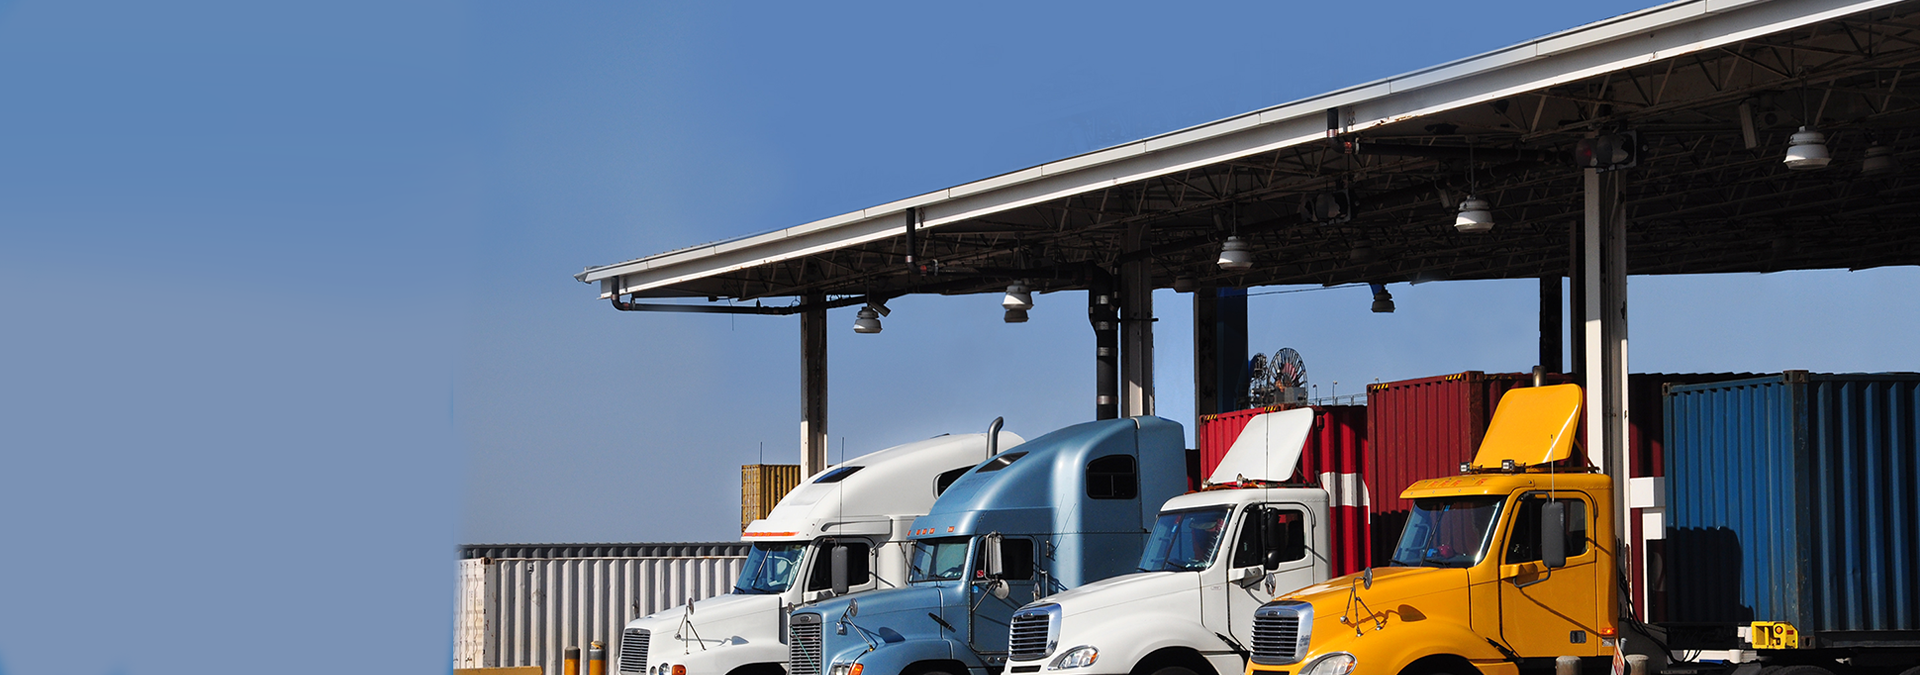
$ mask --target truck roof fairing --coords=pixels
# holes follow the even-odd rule
[[[780,500],[766,518],[753,521],[742,535],[743,541],[782,541],[807,540],[829,534],[883,534],[890,531],[889,517],[924,514],[936,500],[934,478],[940,472],[969,467],[985,460],[988,445],[986,433],[941,436],[906,444],[863,455],[834,466],[802,483]],[[1013,432],[1000,431],[998,447],[1002,450],[1020,445],[1025,441]],[[821,481],[839,468],[859,467],[837,480]]]

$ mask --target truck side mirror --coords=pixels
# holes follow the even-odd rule
[[[1004,562],[1002,558],[1002,536],[998,533],[989,533],[982,538],[982,554],[986,576],[991,579],[998,579],[1004,574]]]
[[[1551,569],[1564,567],[1566,563],[1565,547],[1567,531],[1565,502],[1549,501],[1541,507],[1541,523],[1540,542],[1541,560],[1546,568]]]
[[[848,546],[840,545],[833,545],[830,550],[830,575],[832,591],[835,596],[846,595],[849,590],[850,563]]]

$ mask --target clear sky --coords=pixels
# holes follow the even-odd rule
[[[736,537],[739,464],[798,461],[798,319],[615,312],[569,276],[583,267],[784,227],[1492,49],[1644,6],[1644,2],[1510,2],[1432,3],[967,3],[963,4],[321,3],[301,10],[242,2],[108,3],[0,2],[0,487],[0,674],[146,675],[271,667],[275,672],[442,672],[450,653],[454,547],[461,542],[706,541]],[[854,335],[852,307],[830,313],[831,440],[849,456],[940,433],[982,430],[995,415],[1027,437],[1091,417],[1092,362],[1082,294],[1041,295],[1028,325],[1001,324],[996,296],[899,298],[882,335]],[[1635,371],[1911,370],[1919,273],[1900,270],[1632,280]],[[1535,361],[1533,282],[1398,285],[1398,314],[1370,315],[1363,289],[1253,297],[1252,350],[1299,349],[1321,394],[1358,392],[1367,382],[1472,370],[1523,371]],[[1160,411],[1190,423],[1188,299],[1159,294]]]

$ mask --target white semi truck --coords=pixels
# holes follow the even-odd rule
[[[1303,407],[1255,416],[1207,479],[1207,488],[1176,497],[1164,503],[1141,559],[1140,572],[1099,581],[1030,603],[1013,614],[1009,631],[1010,656],[1001,675],[1069,671],[1071,675],[1237,675],[1245,670],[1248,649],[1253,643],[1253,612],[1276,594],[1328,579],[1332,570],[1328,557],[1331,523],[1328,491],[1319,487],[1282,485],[1295,472],[1314,423],[1315,410]],[[1359,484],[1349,476],[1322,476],[1322,483],[1339,486]]]
[[[753,521],[741,537],[753,545],[732,592],[668,609],[629,622],[624,628],[616,657],[618,672],[625,675],[784,675],[788,652],[785,621],[791,607],[833,594],[832,561],[841,556],[847,576],[841,583],[850,592],[906,586],[908,575],[908,536],[911,522],[928,512],[937,496],[954,480],[990,456],[1024,441],[1016,434],[1001,431],[998,418],[987,433],[941,436],[864,455],[831,467],[810,478],[780,500],[766,518]]]

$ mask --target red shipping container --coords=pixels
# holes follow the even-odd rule
[[[1368,386],[1367,426],[1370,436],[1365,459],[1367,488],[1371,496],[1371,528],[1374,536],[1372,559],[1388,560],[1412,504],[1398,495],[1418,480],[1459,474],[1459,465],[1470,460],[1481,441],[1501,395],[1511,388],[1533,385],[1531,373],[1487,374],[1476,370],[1457,374],[1375,384]],[[1545,375],[1547,385],[1570,381],[1564,374]]]
[[[1315,406],[1315,423],[1295,473],[1286,482],[1317,486],[1327,490],[1330,498],[1330,569],[1335,576],[1361,571],[1370,565],[1371,529],[1367,511],[1368,498],[1364,472],[1367,443],[1367,409],[1363,406]],[[1197,435],[1200,459],[1200,476],[1208,476],[1217,467],[1234,441],[1254,416],[1283,409],[1283,405],[1203,416]]]

